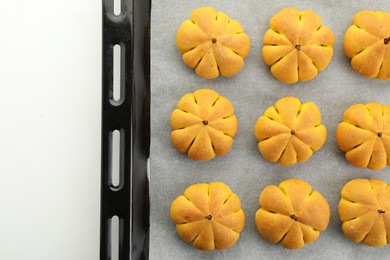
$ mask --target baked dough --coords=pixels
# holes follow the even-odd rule
[[[244,58],[248,55],[250,48],[250,39],[238,22],[229,18],[226,14],[217,11],[211,7],[202,7],[192,11],[190,20],[183,21],[177,32],[176,41],[177,47],[181,54],[184,62],[187,66],[195,70],[196,74],[207,79],[215,78],[220,75],[225,76],[232,76],[239,72],[244,67]]]
[[[297,249],[301,248],[306,244],[313,242],[320,236],[320,232],[324,231],[328,225],[330,217],[330,210],[327,200],[317,191],[313,191],[311,185],[301,180],[295,179],[290,179],[281,182],[279,186],[270,185],[265,188],[260,196],[259,202],[261,207],[256,213],[255,219],[257,228],[259,232],[264,238],[272,243],[279,243],[284,247],[290,249]]]
[[[361,168],[368,168],[374,170],[379,170],[390,164],[390,106],[373,102],[365,105],[363,104],[354,104],[345,111],[344,116],[344,121],[338,125],[336,132],[336,140],[340,149],[346,152],[345,156],[349,163]]]
[[[245,216],[241,206],[239,197],[231,191],[229,187],[225,184],[220,182],[213,182],[209,184],[201,183],[192,185],[185,190],[184,194],[176,198],[173,202],[170,209],[170,214],[172,221],[176,223],[176,229],[180,237],[185,241],[195,247],[202,250],[227,249],[236,243],[245,225]]]
[[[390,13],[382,11],[376,12],[369,10],[364,10],[355,14],[353,21],[353,25],[346,31],[344,39],[344,50],[346,54],[351,60],[352,68],[357,72],[367,78],[375,78],[383,80],[390,80]]]
[[[182,97],[178,103],[178,108],[173,111],[171,115],[170,122],[173,129],[171,136],[172,141],[177,150],[183,153],[187,153],[189,157],[194,160],[209,160],[214,158],[216,154],[221,156],[226,154],[231,148],[233,144],[233,138],[237,132],[238,124],[237,119],[234,114],[234,110],[232,105],[228,99],[219,95],[216,91],[209,89],[200,89],[193,93],[187,94]]]
[[[366,179],[355,179],[347,183],[343,188],[341,192],[341,199],[338,208],[340,219],[342,223],[342,229],[346,237],[354,242],[366,244],[365,245],[377,247],[385,245],[389,243],[390,231],[390,186],[383,181],[375,179],[370,180]]]
[[[271,72],[277,79],[285,83],[291,84],[300,81],[307,81],[316,77],[319,71],[324,70],[330,62],[333,55],[333,50],[334,36],[331,30],[327,26],[323,26],[321,18],[314,12],[307,10],[301,12],[296,8],[292,7],[283,9],[274,15],[270,22],[270,28],[265,34],[263,43],[262,56],[265,63],[270,66]]]
[[[268,108],[265,112],[263,116],[260,116],[256,123],[254,130],[255,136],[258,141],[258,149],[265,159],[272,162],[277,162],[283,165],[291,165],[297,162],[303,162],[307,160],[312,156],[313,152],[319,150],[325,142],[327,134],[326,128],[321,123],[321,116],[320,111],[316,105],[312,102],[301,104],[300,100],[294,97],[286,97],[277,101],[275,105]]]

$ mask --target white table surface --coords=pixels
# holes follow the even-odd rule
[[[0,190],[0,259],[7,260],[17,259],[42,260],[51,259],[77,260],[99,259],[100,162],[101,88],[101,15],[102,5],[100,0],[26,0],[10,1],[0,0]]]

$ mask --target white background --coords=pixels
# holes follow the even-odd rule
[[[98,259],[99,252],[100,163],[101,91],[101,21],[102,1],[98,0],[8,0],[0,0],[0,256],[1,260],[22,259],[54,259],[59,260]]]

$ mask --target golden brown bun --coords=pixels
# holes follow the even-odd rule
[[[228,99],[219,95],[216,91],[209,89],[201,89],[193,93],[182,96],[178,104],[178,108],[173,111],[171,115],[170,122],[173,129],[171,136],[172,141],[177,150],[183,153],[186,151],[190,159],[197,160],[209,160],[215,157],[215,154],[222,156],[226,154],[232,146],[233,142],[233,138],[237,132],[238,124],[237,119],[234,114],[234,110],[232,105]]]
[[[209,184],[201,183],[192,185],[185,190],[184,194],[176,198],[171,205],[170,212],[171,218],[176,224],[176,228],[179,235],[186,242],[199,249],[204,250],[225,249],[231,247],[239,239],[240,233],[243,229],[245,225],[245,216],[241,206],[239,197],[231,191],[229,187],[223,183],[218,182],[214,182]]]
[[[379,170],[390,164],[389,156],[390,154],[390,106],[373,102],[365,105],[361,104],[357,104],[353,105],[346,110],[344,114],[344,122],[340,123],[336,131],[336,140],[340,149],[346,152],[346,158],[349,163],[361,168],[369,168],[375,170]]]
[[[375,78],[383,80],[390,80],[390,13],[382,11],[376,12],[369,10],[365,10],[356,13],[353,20],[353,24],[346,32],[344,39],[344,50],[346,54],[351,60],[351,64],[354,70],[365,77],[370,78]]]
[[[291,249],[297,249],[301,248],[306,244],[313,242],[319,237],[321,231],[324,231],[328,226],[330,215],[330,209],[327,201],[319,192],[313,191],[311,185],[301,180],[295,179],[289,179],[282,182],[278,187],[273,185],[266,187],[261,194],[259,201],[261,207],[256,213],[255,219],[257,228],[259,232],[264,238],[272,243],[281,243],[282,246]]]
[[[265,34],[263,43],[265,45],[262,50],[262,56],[265,63],[271,67],[271,73],[280,81],[291,84],[299,81],[307,81],[312,79],[317,76],[318,72],[324,70],[330,62],[333,55],[333,49],[334,37],[332,31],[327,27],[322,25],[322,20],[318,15],[311,11],[307,10],[300,12],[295,8],[284,8],[273,16],[270,22],[270,28]]]
[[[211,7],[202,7],[195,10],[191,13],[191,19],[183,22],[179,28],[177,33],[176,40],[177,48],[183,55],[183,60],[187,66],[195,70],[196,74],[204,78],[210,79],[218,77],[220,74],[224,76],[232,76],[240,71],[244,64],[244,59],[250,51],[250,39],[241,26],[237,21],[231,19],[225,14],[217,11]]]
[[[347,183],[343,188],[341,192],[341,199],[338,208],[340,219],[342,223],[342,229],[346,237],[351,240],[358,243],[362,243],[366,245],[375,247],[382,246],[389,243],[390,231],[390,186],[383,181],[374,179],[370,180],[366,179],[356,179]]]
[[[326,128],[321,123],[321,115],[319,109],[313,102],[308,102],[302,105],[299,99],[292,97],[285,97],[276,102],[275,106],[269,107],[265,112],[257,121],[254,130],[256,139],[259,141],[258,146],[260,152],[266,160],[273,162],[277,162],[283,165],[291,165],[297,162],[304,162],[312,156],[313,152],[319,150],[325,142],[327,134]]]

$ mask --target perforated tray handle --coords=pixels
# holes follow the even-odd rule
[[[117,216],[119,220],[119,260],[136,259],[148,259],[149,235],[149,198],[148,165],[150,137],[150,56],[149,29],[151,4],[150,0],[121,0],[120,14],[114,15],[114,0],[103,0],[102,27],[102,119],[101,140],[102,144],[101,157],[101,191],[100,236],[100,260],[112,259],[111,250],[111,221],[113,216]],[[119,185],[112,185],[112,137],[115,130],[120,130],[119,153]],[[121,47],[120,66],[120,100],[115,100],[113,96],[113,59],[113,49],[117,44]]]

